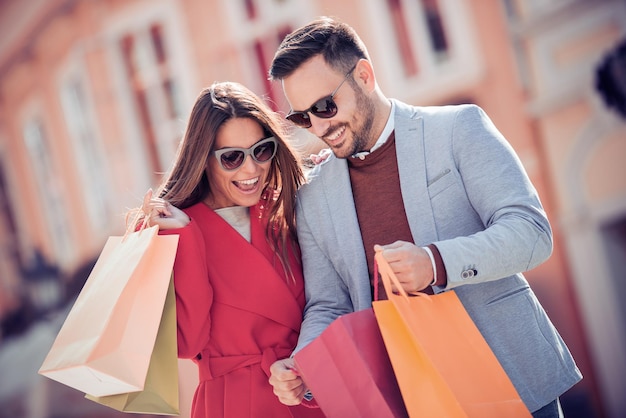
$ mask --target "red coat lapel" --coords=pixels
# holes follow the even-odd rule
[[[295,282],[290,278],[286,278],[280,261],[271,249],[265,238],[265,223],[259,218],[257,208],[251,208],[251,243],[249,243],[225,221],[211,209],[203,205],[204,209],[202,215],[207,221],[209,231],[205,231],[209,278],[214,289],[214,303],[222,303],[269,318],[296,331],[300,330],[304,297],[301,266],[293,260],[291,265],[295,275]]]

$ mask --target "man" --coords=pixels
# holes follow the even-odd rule
[[[312,171],[308,183],[299,190],[297,213],[298,236],[302,251],[307,301],[297,351],[314,339],[339,315],[371,307],[373,294],[383,292],[372,288],[374,250],[382,251],[406,291],[442,292],[453,288],[512,380],[523,401],[535,417],[560,417],[559,396],[582,378],[568,350],[521,273],[540,265],[552,252],[552,231],[536,192],[515,153],[484,112],[476,106],[414,107],[385,97],[378,86],[366,48],[352,28],[333,19],[321,18],[291,33],[282,42],[272,62],[270,78],[280,81],[292,110],[286,118],[320,137],[334,153]],[[307,388],[293,370],[292,358],[274,363],[270,382],[283,404],[299,404]]]

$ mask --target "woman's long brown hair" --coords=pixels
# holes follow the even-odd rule
[[[192,110],[185,134],[179,146],[173,166],[158,189],[158,195],[180,209],[184,209],[202,201],[212,193],[207,173],[208,160],[214,150],[218,130],[224,123],[233,118],[249,118],[259,123],[266,137],[274,136],[278,143],[276,156],[271,160],[267,183],[262,195],[266,202],[262,213],[267,217],[266,239],[278,256],[288,276],[293,277],[288,256],[289,247],[298,254],[295,222],[295,203],[296,193],[304,178],[299,160],[287,141],[287,128],[282,118],[265,104],[262,99],[241,84],[233,82],[221,82],[212,85],[201,92]]]

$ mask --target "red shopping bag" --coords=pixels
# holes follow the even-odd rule
[[[309,388],[318,404],[326,416],[330,418],[358,417],[363,418],[395,418],[408,416],[373,312],[368,309],[344,315],[333,321],[321,335],[294,355],[296,367],[302,378]]]
[[[481,418],[531,418],[530,414],[504,370],[468,314],[454,291],[449,291],[432,296],[424,294],[414,297],[408,297],[381,253],[376,253],[375,260],[389,300],[373,302],[374,311],[409,414],[416,417]],[[391,289],[391,281],[400,290],[400,295],[394,294]]]
[[[157,225],[120,237],[109,237],[92,271],[69,313],[39,371],[43,375],[86,393],[96,396],[102,396],[143,390],[150,360],[160,322],[178,243],[178,236],[159,236]]]

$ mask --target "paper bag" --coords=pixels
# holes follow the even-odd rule
[[[171,275],[178,242],[178,236],[158,236],[158,227],[154,226],[119,237],[110,237],[87,280],[70,311],[38,373],[83,392],[98,396],[102,396],[143,390]]]
[[[317,403],[328,418],[358,417],[363,418],[385,418],[408,417],[400,392],[380,334],[374,313],[368,309],[344,315],[333,321],[321,335],[294,355],[296,368],[311,391]]]
[[[176,415],[180,413],[179,406],[178,368],[177,347],[176,305],[173,281],[169,287],[161,320],[143,391],[123,394],[98,397],[87,394],[85,398],[123,412],[144,413],[163,415]]]
[[[466,311],[454,291],[449,291],[432,296],[424,294],[414,297],[408,297],[381,253],[377,253],[375,259],[389,300],[373,302],[374,311],[409,414],[418,417],[530,418],[530,414],[504,370]],[[392,280],[401,294],[395,295],[391,289]]]

